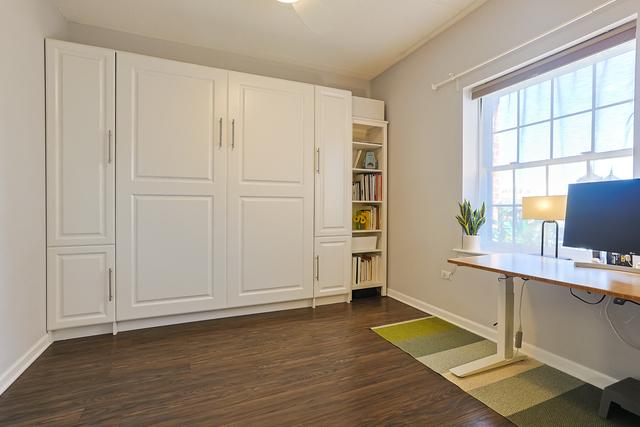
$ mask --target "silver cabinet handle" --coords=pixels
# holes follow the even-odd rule
[[[319,261],[319,255],[316,255],[316,280],[319,280],[320,273],[319,270],[320,266]]]
[[[316,155],[317,159],[316,164],[317,162],[317,166],[316,170],[317,174],[320,174],[320,149],[319,146],[316,150]]]
[[[108,275],[109,293],[109,301],[111,302],[113,298],[112,283],[112,268],[109,268],[108,271]]]
[[[223,123],[223,119],[221,116],[219,119],[219,148],[222,148],[222,136],[223,132],[222,129]]]
[[[232,119],[232,150],[235,149],[235,119]]]
[[[111,164],[112,162],[112,131],[110,130],[108,130],[108,164]]]

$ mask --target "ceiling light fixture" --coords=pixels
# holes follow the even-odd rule
[[[287,4],[292,4],[297,2],[299,0],[278,0],[279,2]]]

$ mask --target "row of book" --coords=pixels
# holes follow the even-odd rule
[[[352,198],[356,201],[382,201],[382,175],[373,173],[363,173],[361,174],[356,174],[353,179]]]
[[[378,230],[382,228],[380,210],[380,206],[369,206],[365,207],[355,210],[353,217],[353,230]]]
[[[379,255],[356,255],[352,257],[352,282],[355,287],[367,282],[380,282],[380,273],[379,273],[381,258]]]

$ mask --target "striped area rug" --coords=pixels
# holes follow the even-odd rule
[[[609,420],[602,420],[597,413],[602,390],[530,358],[518,363],[464,378],[458,378],[449,372],[450,368],[496,353],[496,344],[434,316],[420,319],[372,328],[380,336],[412,356],[418,361],[438,373],[518,426],[574,426],[579,427],[602,426],[640,426],[640,418],[620,410],[613,410]]]

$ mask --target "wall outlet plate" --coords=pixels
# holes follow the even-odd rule
[[[445,270],[441,270],[440,275],[440,277],[441,279],[451,281],[453,276],[453,273],[450,271]]]

